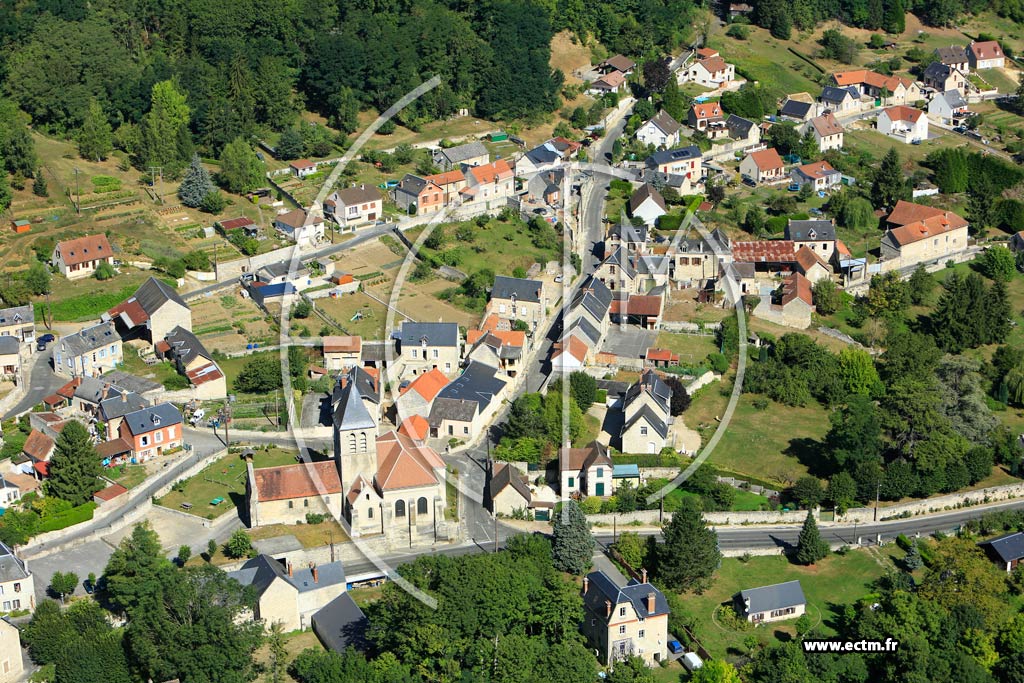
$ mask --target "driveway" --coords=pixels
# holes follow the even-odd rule
[[[43,398],[53,393],[68,381],[54,374],[50,365],[52,352],[48,350],[44,352],[33,352],[29,359],[27,372],[26,395],[2,418],[9,419],[27,412],[34,406],[42,402]]]
[[[654,345],[658,335],[658,331],[650,330],[645,330],[635,326],[627,326],[623,328],[616,326],[611,326],[601,349],[602,352],[610,353],[621,357],[637,359],[643,358],[648,348]]]
[[[322,426],[327,427],[332,427],[331,403],[329,395],[312,392],[308,394],[303,395],[302,411],[300,421],[300,427],[307,428]]]
[[[53,574],[58,571],[73,571],[80,579],[75,591],[75,595],[86,595],[81,585],[91,573],[101,576],[113,551],[113,547],[102,540],[96,539],[57,553],[29,561],[29,568],[33,574],[37,604],[43,599],[49,597],[46,592]]]

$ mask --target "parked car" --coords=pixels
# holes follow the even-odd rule
[[[672,654],[680,654],[684,652],[683,648],[679,641],[675,640],[670,640],[668,643],[668,648]]]
[[[47,333],[42,335],[38,339],[38,341],[47,344],[55,341],[55,335],[51,333]]]

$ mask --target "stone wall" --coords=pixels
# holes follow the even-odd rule
[[[1024,497],[1024,483],[993,487],[968,492],[952,494],[880,508],[878,512],[878,520],[882,521],[952,510]],[[849,509],[837,522],[844,524],[861,523],[873,521],[875,512],[873,507]]]
[[[704,513],[704,517],[708,524],[715,526],[722,525],[774,524],[793,524],[798,525],[803,523],[807,515],[806,511],[793,511],[789,512],[775,511],[730,511],[726,512],[712,512]],[[587,515],[587,520],[593,524],[601,524],[610,526],[614,523],[620,528],[633,522],[649,525],[659,525],[660,510],[645,510],[628,513]],[[672,519],[672,513],[666,511],[662,520],[667,523]]]

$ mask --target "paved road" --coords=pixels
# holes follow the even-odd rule
[[[8,419],[27,412],[34,406],[42,402],[43,398],[53,393],[68,381],[54,374],[50,365],[52,352],[48,350],[44,352],[33,352],[29,361],[27,388],[27,392],[20,402],[15,405],[3,418]]]

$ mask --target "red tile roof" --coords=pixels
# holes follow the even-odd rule
[[[255,225],[254,220],[244,217],[237,218],[219,221],[220,226],[225,232],[229,232],[235,230],[243,228],[250,225]]]
[[[107,458],[126,453],[131,452],[131,444],[126,440],[122,438],[119,438],[101,443],[96,446],[97,453],[103,458]]]
[[[967,226],[967,222],[955,214],[950,213],[940,216],[936,216],[894,228],[889,231],[892,240],[901,246],[913,243],[930,237],[934,237],[954,230],[961,229]]]
[[[912,123],[916,123],[924,113],[920,110],[902,105],[886,108],[882,113],[886,115],[891,121],[908,121]]]
[[[149,316],[134,296],[107,311],[111,318],[115,318],[124,314],[131,322],[134,327],[148,320]]]
[[[413,415],[404,419],[398,429],[399,433],[418,441],[425,441],[429,435],[429,423],[422,415]]]
[[[33,463],[33,467],[43,478],[48,477],[48,469],[49,463],[41,461]]]
[[[404,394],[412,389],[427,401],[432,401],[437,395],[450,381],[439,368],[433,368],[433,369],[416,377],[410,384],[400,391],[400,394]]]
[[[786,263],[795,261],[795,245],[793,241],[787,240],[761,240],[757,241],[736,242],[732,243],[732,252],[735,261],[760,263],[777,262]]]
[[[326,336],[322,338],[323,350],[326,353],[361,353],[362,341],[361,336],[354,335],[348,336]]]
[[[813,250],[806,246],[803,246],[795,252],[795,260],[805,273],[817,265],[827,268],[827,263]]]
[[[620,71],[613,71],[594,81],[594,85],[603,84],[611,88],[616,88],[625,82],[625,75]]]
[[[24,444],[22,451],[27,455],[38,461],[47,460],[50,456],[54,448],[54,441],[47,435],[37,430],[33,429],[28,436]]]
[[[667,349],[659,349],[649,348],[646,353],[646,359],[652,361],[666,362],[673,363],[678,363],[679,359],[679,355],[674,353]]]
[[[513,174],[507,162],[502,158],[491,163],[468,168],[468,171],[473,177],[478,184],[495,182],[512,177]]]
[[[976,59],[981,60],[993,59],[1003,57],[1003,53],[999,44],[997,41],[984,41],[980,42],[972,42],[969,47]]]
[[[710,102],[706,103],[693,105],[692,111],[697,119],[702,119],[713,118],[722,116],[722,110],[720,104],[717,102]]]
[[[826,112],[825,114],[811,119],[810,123],[816,130],[819,136],[824,137],[843,133],[844,129],[832,112]]]
[[[466,179],[463,173],[460,169],[454,169],[446,172],[430,175],[424,178],[434,183],[440,187],[461,182],[465,182]]]
[[[197,369],[187,372],[186,375],[192,385],[199,386],[208,382],[224,377],[223,373],[215,363],[209,363]]]
[[[822,178],[832,174],[836,172],[834,168],[826,161],[819,161],[799,166],[797,170],[802,174],[807,177],[815,179]]]
[[[59,395],[55,394],[51,394],[43,399],[43,402],[49,406],[53,407],[64,403],[66,400],[65,398]]]
[[[573,335],[568,338],[568,351],[571,356],[582,362],[586,357],[589,347],[581,340],[577,336]],[[551,358],[559,357],[563,352],[563,344],[557,341],[554,345],[555,350]]]
[[[697,49],[696,54],[702,59],[718,56],[719,52],[713,49],[705,47]]]
[[[799,273],[794,273],[786,279],[783,285],[783,294],[781,301],[783,306],[798,298],[809,305],[813,305],[812,287],[810,281],[805,277]]]
[[[407,435],[392,431],[376,439],[378,469],[376,475],[377,486],[383,491],[406,488],[436,485],[438,481],[434,473],[434,469],[444,469],[444,462],[433,449],[418,443]]]
[[[524,347],[526,342],[525,332],[519,331],[503,331],[497,330],[493,331],[481,330],[467,330],[467,344],[472,345],[488,334],[498,339],[503,346],[516,347]]]
[[[785,167],[782,160],[775,148],[771,148],[751,153],[750,156],[760,171],[766,171]]]
[[[714,56],[699,60],[699,62],[708,72],[713,74],[719,72],[724,71],[728,66],[727,62],[720,56]]]
[[[296,169],[300,169],[314,168],[316,164],[307,159],[301,159],[293,161],[289,164],[291,168]]]
[[[838,86],[842,87],[853,85],[865,84],[878,89],[885,88],[894,93],[900,85],[907,87],[914,83],[911,79],[897,75],[887,76],[876,72],[863,69],[832,73],[832,77]]]
[[[110,244],[105,234],[99,234],[58,242],[57,246],[64,263],[68,265],[76,265],[99,259],[111,258],[113,254]]]
[[[337,468],[332,460],[312,463],[300,463],[275,467],[254,469],[254,477],[256,490],[260,501],[284,500],[294,498],[318,496],[321,492],[327,494],[336,494],[341,492],[341,484]]]
[[[74,396],[75,390],[81,383],[81,378],[75,378],[58,389],[55,393],[58,395],[71,400]]]
[[[626,315],[647,316],[660,316],[662,307],[662,299],[660,296],[646,295],[631,295],[625,302],[620,299],[613,300],[610,309],[612,313],[625,313]]]
[[[122,485],[115,483],[95,493],[93,497],[102,501],[107,502],[121,495],[125,494],[128,490]]]
[[[952,222],[961,221],[965,226],[968,222],[956,214],[942,209],[914,203],[909,201],[899,200],[886,220],[890,224],[899,226],[921,221],[930,218],[941,216],[949,216]]]

